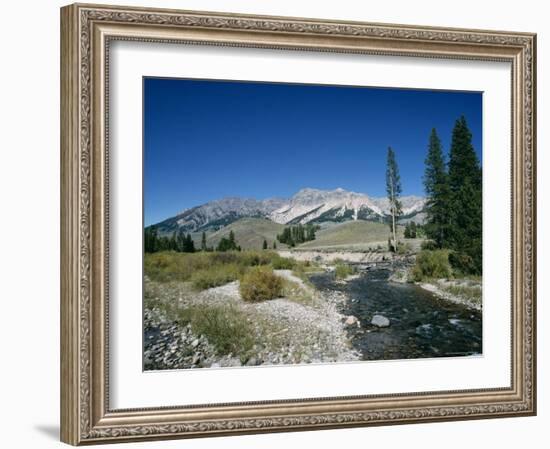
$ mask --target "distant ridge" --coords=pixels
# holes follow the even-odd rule
[[[267,219],[279,224],[304,224],[311,223],[320,224],[326,222],[342,222],[354,220],[361,220],[379,222],[384,222],[389,214],[389,207],[387,198],[377,198],[371,197],[366,194],[347,191],[341,188],[333,190],[324,190],[309,188],[303,188],[289,199],[273,198],[261,200],[247,198],[231,197],[213,201],[185,210],[175,216],[154,225],[160,234],[169,234],[180,229],[187,232],[216,231],[242,218],[260,218]],[[424,220],[425,198],[416,196],[405,196],[401,198],[403,213],[400,221],[415,221],[421,224]]]

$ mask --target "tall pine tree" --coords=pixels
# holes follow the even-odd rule
[[[177,251],[180,252],[185,252],[186,250],[186,236],[183,230],[183,229],[180,228],[177,235]]]
[[[203,251],[207,251],[206,235],[204,231],[202,232],[201,243],[201,250]]]
[[[417,238],[417,226],[416,222],[412,221],[409,225],[409,230],[410,238]]]
[[[449,165],[450,215],[449,239],[451,248],[457,253],[455,260],[459,262],[459,268],[465,271],[481,275],[482,265],[482,177],[480,164],[472,144],[472,135],[463,116],[455,122],[452,134]]]
[[[195,252],[195,248],[193,239],[192,238],[191,234],[187,234],[185,238],[184,245],[184,251],[192,253]]]
[[[145,228],[144,235],[144,249],[146,253],[153,253],[159,250],[158,236],[156,228],[153,226]]]
[[[401,207],[401,203],[399,200],[402,190],[399,172],[393,149],[389,146],[387,154],[386,186],[390,209],[391,218],[389,222],[392,242],[391,241],[392,250],[396,252],[398,243],[397,238],[397,221],[402,212]]]
[[[450,195],[448,175],[447,176],[446,165],[441,142],[434,127],[430,135],[428,149],[428,153],[425,162],[424,186],[427,197],[426,211],[427,215],[427,220],[425,228],[427,237],[433,240],[439,249],[448,245],[448,239],[450,207]]]

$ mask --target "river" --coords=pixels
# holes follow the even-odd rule
[[[437,298],[431,293],[413,284],[403,284],[387,281],[391,272],[386,269],[373,269],[366,271],[362,271],[360,276],[344,283],[336,282],[333,272],[313,275],[310,280],[319,290],[337,290],[346,294],[349,299],[344,307],[343,314],[356,316],[360,321],[360,327],[350,326],[348,331],[354,348],[362,354],[363,360],[378,360],[465,356],[482,354],[482,316],[481,312]],[[375,314],[383,315],[390,320],[390,327],[379,328],[369,323]]]

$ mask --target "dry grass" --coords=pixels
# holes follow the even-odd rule
[[[480,286],[453,285],[446,286],[442,286],[443,290],[455,296],[458,296],[464,298],[470,302],[479,305],[482,303],[482,290]]]
[[[205,289],[236,280],[245,272],[248,267],[267,265],[282,258],[274,251],[247,251],[180,253],[168,251],[144,255],[144,273],[151,281],[164,282],[178,281],[183,282],[191,281],[196,289]]]

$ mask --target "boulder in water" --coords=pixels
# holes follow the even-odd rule
[[[371,321],[371,324],[376,326],[379,327],[388,327],[390,324],[390,320],[386,317],[382,315],[374,315]]]
[[[345,324],[348,326],[356,325],[359,327],[360,327],[360,323],[357,317],[350,315],[351,316],[347,316],[345,320]]]

